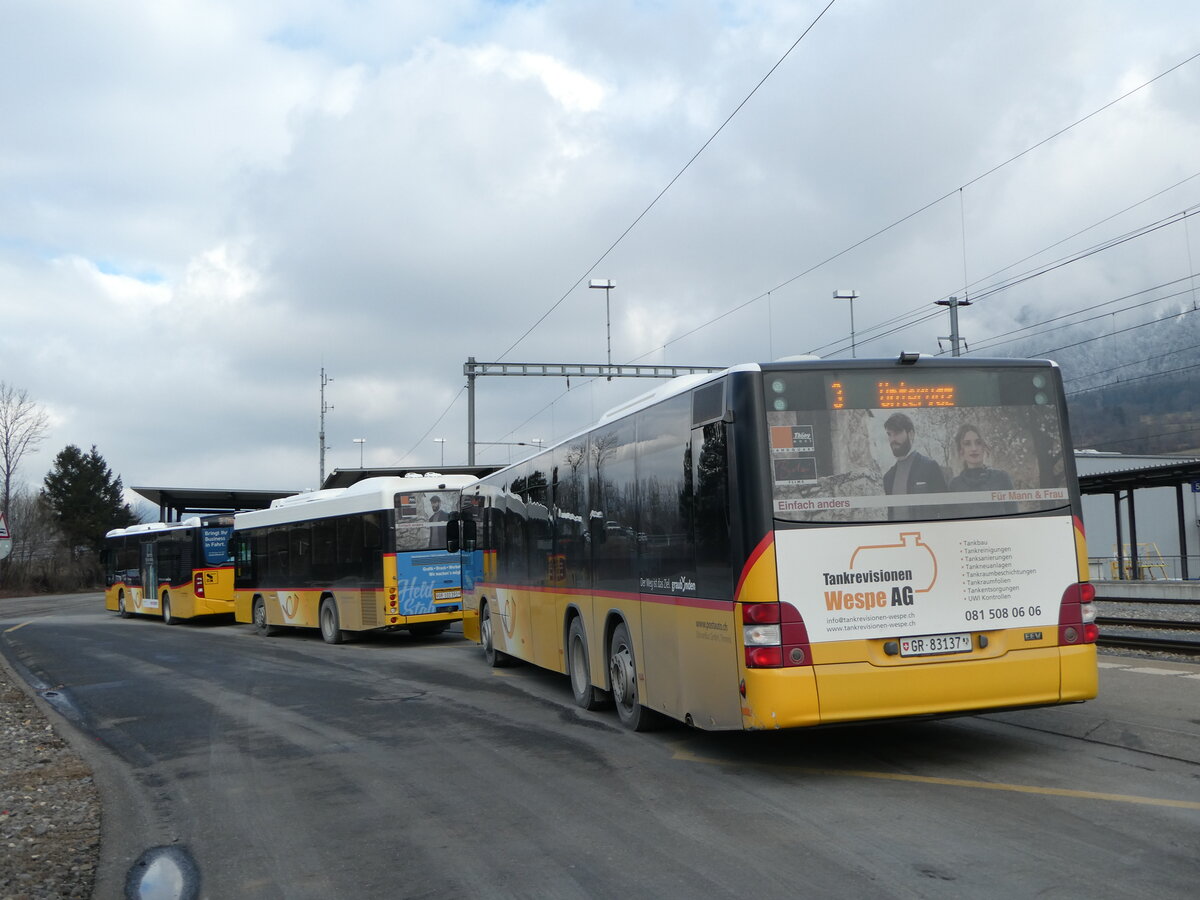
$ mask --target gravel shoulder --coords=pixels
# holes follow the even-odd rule
[[[101,803],[91,768],[58,732],[68,725],[48,715],[25,684],[0,655],[0,900],[51,900],[92,897],[100,851]]]

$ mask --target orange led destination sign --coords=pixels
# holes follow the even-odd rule
[[[946,384],[924,384],[916,385],[903,382],[878,381],[877,386],[877,401],[879,409],[935,407],[953,407],[957,405],[955,385]]]

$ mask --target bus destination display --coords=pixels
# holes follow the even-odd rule
[[[956,386],[951,384],[913,384],[907,381],[878,380],[875,384],[875,398],[873,403],[869,404],[872,408],[883,409],[902,409],[944,407],[953,407],[957,405]],[[845,383],[840,378],[830,382],[830,408],[836,410],[847,408]]]

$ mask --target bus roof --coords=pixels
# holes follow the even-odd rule
[[[235,517],[235,529],[308,520],[364,512],[392,509],[395,503],[395,494],[405,492],[442,491],[458,491],[477,480],[472,475],[440,475],[435,472],[422,475],[398,476],[385,476],[365,479],[347,487],[306,492],[274,500],[268,509],[238,513]]]
[[[161,522],[139,523],[125,528],[113,529],[104,534],[106,538],[143,534],[152,532],[187,529],[201,527],[203,523],[200,517],[190,517],[180,522],[171,523]]]

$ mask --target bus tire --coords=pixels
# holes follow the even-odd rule
[[[282,632],[282,628],[268,623],[265,608],[265,600],[260,596],[254,598],[252,609],[252,620],[256,631],[260,636],[269,637],[277,635]]]
[[[123,590],[118,593],[118,615],[122,618],[129,618],[133,615],[128,610],[126,606],[126,598],[125,593]]]
[[[609,646],[609,657],[608,664],[613,698],[621,723],[627,728],[636,732],[648,731],[660,724],[658,714],[639,703],[639,697],[636,661],[629,632],[625,623],[621,622],[615,627]]]
[[[577,616],[572,618],[568,633],[567,647],[568,671],[576,705],[586,710],[597,710],[606,705],[607,698],[604,692],[591,685],[590,669],[585,630],[581,619]]]
[[[331,644],[339,644],[345,642],[346,636],[340,628],[340,623],[336,600],[332,597],[326,597],[320,602],[319,621],[321,634],[324,641]]]
[[[503,668],[512,665],[512,657],[505,653],[496,649],[494,643],[493,626],[489,607],[485,600],[480,609],[480,641],[484,651],[485,659],[491,668]]]
[[[172,615],[169,593],[165,592],[162,596],[162,616],[164,624],[169,626],[179,624],[180,619]]]

